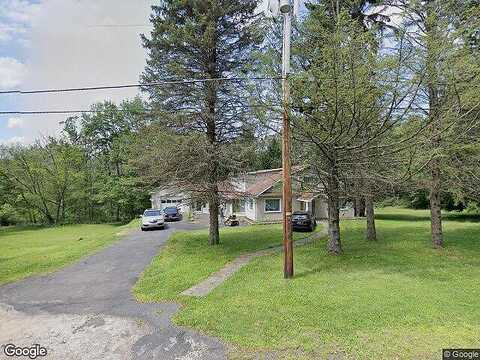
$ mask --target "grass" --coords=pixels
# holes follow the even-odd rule
[[[422,211],[386,209],[379,210],[378,231],[379,242],[369,243],[363,239],[364,221],[344,221],[342,227],[344,255],[337,257],[326,254],[324,240],[295,250],[295,279],[287,281],[282,278],[282,254],[257,258],[206,297],[198,299],[181,297],[177,294],[190,285],[191,271],[204,277],[218,268],[218,255],[225,259],[233,256],[232,245],[228,246],[230,234],[223,234],[225,245],[214,249],[205,247],[206,235],[199,233],[195,235],[177,234],[168,248],[169,254],[161,253],[149,268],[136,289],[137,296],[150,301],[177,299],[185,305],[174,318],[175,323],[196,329],[222,339],[230,346],[232,359],[262,358],[272,354],[280,359],[324,359],[330,354],[341,354],[343,359],[439,359],[442,348],[476,348],[480,342],[480,288],[477,283],[480,276],[480,223],[460,221],[448,216],[444,224],[446,247],[440,251],[431,248],[429,236],[430,225]],[[281,237],[279,232],[254,230],[251,236],[243,235],[251,241],[264,242],[264,238]],[[168,279],[159,272],[171,266]],[[190,248],[195,238],[196,248]]]
[[[205,279],[212,273],[222,268],[225,264],[239,256],[240,254],[262,249],[281,244],[282,230],[280,225],[255,225],[247,227],[221,228],[221,245],[212,247],[208,245],[208,230],[175,233],[171,236],[167,245],[162,250],[159,256],[154,259],[150,267],[146,270],[134,289],[134,293],[139,301],[153,301],[178,300],[179,293]],[[295,233],[294,239],[298,240],[311,234],[305,233]]]
[[[35,274],[51,272],[60,268],[100,249],[110,244],[119,238],[118,235],[133,227],[138,226],[138,221],[133,220],[130,224],[124,226],[116,225],[70,225],[46,228],[36,227],[14,227],[0,228],[0,285],[18,280]]]
[[[430,221],[430,210],[427,209],[423,210],[414,210],[403,208],[387,207],[376,209],[376,218],[382,220],[394,220],[417,221]],[[449,212],[445,211],[442,211],[442,216],[443,220],[476,222],[480,222],[480,215],[473,214],[469,214],[462,212],[453,211]]]

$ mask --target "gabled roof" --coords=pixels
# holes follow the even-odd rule
[[[249,186],[245,191],[246,194],[250,196],[257,197],[265,192],[282,179],[282,169],[271,170],[273,171],[270,175],[263,177]]]
[[[278,169],[263,170],[252,172],[247,173],[247,175],[255,177],[254,176],[258,175],[258,180],[253,182],[250,186],[246,188],[245,193],[248,196],[256,197],[261,195],[267,191],[274,186],[274,185],[282,180],[282,168],[276,168]],[[303,169],[303,166],[292,166],[292,173],[295,173]]]

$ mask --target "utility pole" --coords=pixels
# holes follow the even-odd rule
[[[284,254],[284,278],[292,278],[294,273],[293,254],[292,214],[292,189],[291,166],[290,124],[289,113],[289,90],[288,75],[290,71],[290,49],[291,27],[291,14],[292,8],[289,0],[282,7],[282,0],[280,10],[283,15],[284,20],[283,39],[282,64],[283,111],[282,146],[283,189],[283,232]]]
[[[283,17],[283,36],[282,59],[282,78],[283,100],[282,150],[283,202],[282,206],[283,228],[284,262],[284,279],[292,278],[294,274],[293,253],[292,218],[292,188],[291,165],[291,151],[290,130],[289,107],[289,90],[288,75],[290,71],[290,55],[291,23],[292,19],[291,16],[293,12],[298,12],[298,0],[293,0],[294,7],[291,0],[270,0],[269,8],[273,16],[278,16],[280,13]]]

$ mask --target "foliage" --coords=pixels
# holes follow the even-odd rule
[[[148,190],[140,187],[135,172],[127,166],[128,159],[133,155],[129,153],[130,146],[137,131],[147,123],[143,102],[137,98],[131,101],[125,101],[118,106],[110,102],[99,103],[92,106],[92,112],[84,114],[80,117],[67,119],[64,124],[64,135],[59,139],[51,137],[40,140],[31,145],[2,147],[0,154],[0,189],[5,189],[0,196],[0,205],[14,207],[17,219],[29,223],[46,223],[51,224],[85,222],[129,221],[149,205]]]
[[[469,202],[464,210],[465,213],[467,214],[476,215],[480,215],[480,207],[478,203],[472,201],[470,202]]]
[[[15,208],[11,205],[7,203],[6,203],[1,206],[0,207],[0,226],[16,225],[20,220],[19,216],[17,213]]]
[[[411,136],[397,137],[395,132],[401,122],[407,119],[402,108],[410,105],[412,101],[405,100],[408,92],[415,92],[415,85],[393,84],[390,79],[399,78],[403,70],[401,45],[397,51],[379,51],[382,42],[376,30],[364,26],[351,16],[349,7],[332,8],[326,3],[318,5],[310,5],[310,12],[302,24],[295,54],[296,62],[302,66],[291,76],[292,111],[294,138],[302,144],[298,147],[301,163],[308,166],[314,175],[310,185],[313,191],[324,190],[329,202],[330,241],[328,245],[332,253],[341,253],[339,206],[341,201],[350,197],[366,197],[366,209],[370,219],[368,236],[374,240],[373,197],[390,190],[390,183],[401,176],[392,164],[403,163],[404,153]]]
[[[247,98],[244,81],[218,81],[219,78],[244,76],[251,73],[251,62],[250,55],[259,45],[262,39],[256,30],[257,8],[258,2],[254,0],[241,1],[225,0],[191,1],[164,1],[154,7],[150,20],[154,26],[150,38],[142,36],[143,44],[148,54],[147,65],[141,79],[146,84],[166,80],[188,80],[162,84],[162,86],[145,86],[144,90],[149,94],[151,104],[159,114],[158,123],[175,134],[175,147],[153,149],[150,158],[168,164],[157,176],[157,181],[161,178],[165,186],[173,185],[189,194],[194,188],[193,197],[209,202],[210,216],[210,238],[212,244],[219,244],[218,211],[223,191],[223,184],[242,169],[243,158],[235,146],[245,129],[249,129],[250,112],[246,111]],[[170,156],[169,150],[174,151],[182,156]]]
[[[480,64],[477,51],[471,45],[471,32],[476,26],[468,14],[476,9],[471,2],[464,2],[460,4],[456,1],[420,1],[400,0],[394,5],[402,11],[403,30],[408,36],[406,41],[410,42],[414,61],[409,70],[410,74],[422,80],[421,89],[416,100],[417,106],[424,107],[426,130],[420,134],[417,153],[414,160],[415,165],[419,170],[416,177],[417,185],[429,190],[429,199],[432,216],[432,242],[435,247],[442,247],[442,222],[440,210],[443,192],[449,191],[459,198],[468,194],[468,186],[462,181],[464,170],[472,168],[469,162],[476,157],[467,155],[478,144],[478,121],[480,113],[478,106],[478,93],[475,89],[476,80],[480,72]],[[469,179],[476,178],[474,173]]]

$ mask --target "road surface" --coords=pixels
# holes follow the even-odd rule
[[[181,360],[206,359],[212,360],[225,358],[224,345],[219,341],[173,325],[169,319],[179,308],[178,304],[171,303],[153,304],[142,304],[135,301],[130,291],[142,272],[176,229],[192,229],[201,226],[185,222],[171,223],[166,230],[142,232],[136,230],[102,251],[51,274],[33,277],[0,287],[0,345],[12,343],[18,346],[30,346],[37,343],[47,348],[48,354],[40,359],[96,359],[177,359]],[[7,358],[1,351],[0,359]]]

